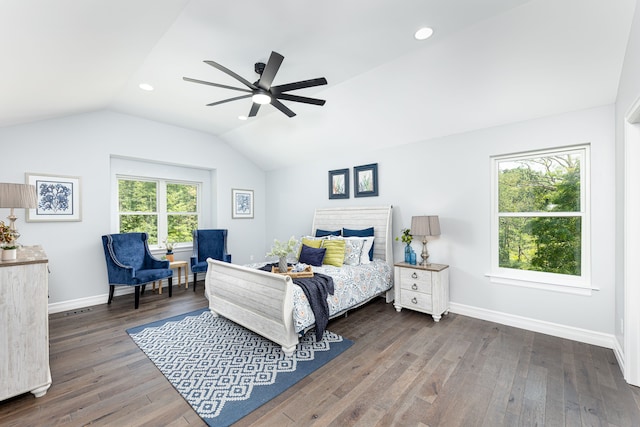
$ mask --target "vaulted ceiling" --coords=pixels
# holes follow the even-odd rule
[[[374,149],[607,104],[614,102],[636,0],[366,0],[312,2],[301,0],[253,0],[231,1],[191,0],[3,0],[0,15],[0,127],[103,109],[112,110],[214,134],[267,170],[285,167],[309,156]],[[258,78],[253,63],[267,60],[272,50],[285,56],[273,85],[325,76],[329,85],[299,90],[295,94],[327,99],[324,107],[282,101],[298,115],[290,119],[270,105],[262,107],[257,116],[243,122],[237,118],[250,112],[250,98],[210,107],[204,105],[241,94],[235,91],[185,82],[183,76],[240,87],[237,81],[202,61],[212,59],[252,82]],[[433,27],[434,35],[424,42],[413,39],[413,32],[421,26]],[[155,90],[148,92],[138,88],[139,83],[149,83]]]

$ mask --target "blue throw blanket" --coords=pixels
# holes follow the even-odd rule
[[[314,272],[314,276],[309,278],[292,278],[293,283],[299,286],[305,294],[309,302],[311,308],[314,314],[316,327],[315,330],[316,341],[321,341],[325,330],[329,320],[329,309],[327,299],[329,295],[334,295],[334,286],[333,279],[329,276]],[[275,264],[268,264],[260,269],[271,272],[272,268]]]

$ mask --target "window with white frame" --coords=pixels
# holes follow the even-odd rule
[[[120,233],[131,232],[148,232],[150,245],[158,245],[166,240],[175,243],[187,243],[192,242],[192,231],[198,227],[198,222],[200,183],[194,182],[178,182],[161,179],[153,179],[136,177],[118,176],[118,229]]]
[[[590,289],[590,278],[589,193],[589,145],[582,145],[541,151],[505,155],[492,158],[493,183],[492,188],[492,262],[491,275],[492,281],[502,283],[568,291],[572,289]]]

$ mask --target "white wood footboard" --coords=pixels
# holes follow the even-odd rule
[[[293,324],[293,284],[290,277],[282,275],[278,275],[255,269],[214,260],[208,259],[208,268],[205,281],[205,294],[209,301],[209,308],[214,315],[220,315],[237,323],[282,346],[283,352],[288,356],[293,354],[299,339]]]

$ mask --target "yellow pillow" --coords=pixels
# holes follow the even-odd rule
[[[314,248],[319,248],[321,247],[322,239],[318,239],[312,238],[302,237],[300,247],[298,253],[298,258],[299,258],[302,247],[302,245],[305,245]]]
[[[321,247],[326,249],[325,257],[322,264],[332,265],[337,267],[341,267],[344,263],[345,251],[345,240],[323,240]]]

